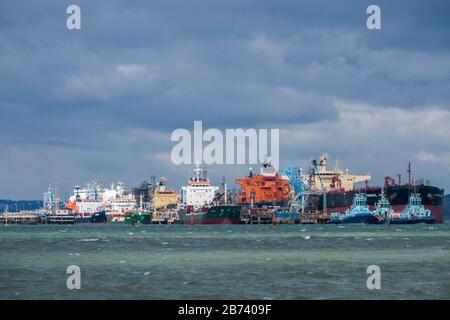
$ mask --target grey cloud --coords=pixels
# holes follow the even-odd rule
[[[444,1],[378,2],[382,9],[382,30],[373,32],[365,27],[367,3],[359,1],[334,2],[324,1],[181,1],[77,1],[82,9],[82,31],[68,31],[65,27],[67,1],[7,1],[0,2],[0,112],[1,142],[0,174],[3,182],[0,188],[0,197],[39,197],[48,182],[59,180],[61,184],[69,185],[102,176],[107,180],[119,178],[133,185],[153,173],[166,176],[179,186],[190,175],[189,168],[176,167],[164,160],[170,151],[170,132],[177,128],[191,128],[194,120],[203,120],[205,127],[228,128],[244,127],[296,128],[302,132],[308,131],[309,142],[282,143],[282,164],[303,162],[327,149],[351,157],[351,166],[383,174],[390,166],[368,160],[377,154],[361,142],[345,140],[347,136],[341,132],[331,130],[331,125],[342,121],[335,101],[348,101],[372,106],[371,112],[388,107],[415,112],[431,109],[448,110],[450,94],[449,22],[447,16],[450,6]],[[418,146],[402,140],[402,146],[384,140],[380,143],[387,152],[397,154],[398,164],[416,156],[421,162],[424,175],[435,175],[430,162],[445,158],[450,146],[445,132],[433,133],[434,141]],[[213,177],[243,175],[248,167],[210,167]],[[21,187],[26,176],[30,180],[29,187]],[[398,113],[404,126],[407,113]]]

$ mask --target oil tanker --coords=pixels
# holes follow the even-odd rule
[[[208,178],[206,169],[201,169],[198,164],[194,170],[194,176],[188,180],[188,185],[182,187],[181,192],[182,203],[179,212],[180,221],[184,224],[238,224],[240,220],[241,207],[237,205],[227,205],[227,196],[226,183],[224,183],[224,190],[223,194],[218,193],[219,189],[217,186],[213,186]],[[222,195],[224,195],[224,203],[221,203]]]
[[[278,175],[276,169],[267,161],[262,163],[259,174],[254,174],[251,168],[247,177],[235,179],[235,183],[240,186],[240,190],[237,196],[237,203],[241,205],[260,206],[266,205],[271,206],[286,206],[292,195],[290,191],[290,181],[288,177]]]
[[[329,170],[327,166],[328,155],[323,153],[317,166],[309,174],[301,176],[308,186],[308,190],[316,191],[308,195],[308,204],[310,208],[314,207],[320,211],[324,211],[328,213],[344,213],[347,209],[351,207],[355,194],[365,193],[367,197],[367,204],[371,210],[374,210],[377,202],[381,199],[383,190],[393,209],[397,212],[401,212],[408,204],[410,194],[419,194],[426,209],[430,210],[432,216],[440,223],[444,223],[444,211],[443,206],[444,190],[438,187],[430,185],[429,182],[422,180],[412,180],[411,175],[412,171],[410,162],[407,167],[408,181],[402,185],[400,174],[396,182],[392,177],[385,177],[384,186],[369,186],[367,182],[371,179],[371,175],[349,175],[347,169],[345,172],[341,170],[339,160],[333,170]],[[357,188],[354,187],[359,182],[365,182],[365,186]]]

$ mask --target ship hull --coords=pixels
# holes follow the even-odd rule
[[[427,217],[421,218],[417,217],[419,218],[397,218],[389,219],[389,218],[383,221],[383,223],[388,224],[432,224],[436,223],[436,219],[432,217]]]
[[[432,217],[425,217],[423,218],[412,218],[408,219],[407,223],[410,224],[432,224],[436,223],[436,219]]]
[[[74,224],[74,216],[72,215],[48,215],[45,220],[45,223],[50,224]]]
[[[107,223],[107,219],[106,212],[104,211],[98,211],[100,212],[96,212],[89,216],[79,216],[75,215],[74,222],[75,223],[94,223],[98,224],[103,223]]]
[[[388,218],[383,221],[384,224],[408,224],[408,219],[404,218],[391,218],[393,219]]]
[[[135,212],[127,215],[124,220],[124,224],[129,224],[133,225],[138,224],[151,224],[152,216],[151,214],[147,213],[142,214],[140,213]]]
[[[380,222],[379,221],[375,216],[371,215],[355,215],[351,216],[347,216],[342,218],[338,220],[330,220],[329,223],[332,224],[377,224]]]
[[[443,223],[444,221],[444,211],[442,206],[434,206],[426,205],[425,208],[431,211],[431,213],[434,223]],[[333,208],[328,207],[328,212],[332,211],[333,212],[345,213],[349,208],[350,207],[341,207]],[[407,205],[403,205],[399,205],[391,206],[394,211],[397,212],[401,212],[405,209]],[[391,222],[391,224],[403,224],[402,219],[393,219],[390,221],[397,221],[395,222]],[[376,206],[375,205],[371,205],[370,207],[369,205],[370,210],[375,210]]]
[[[353,201],[354,195],[360,192],[366,193],[367,197],[367,204],[371,210],[375,210],[377,202],[380,200],[382,191],[380,187],[371,187],[366,189],[354,190],[345,192],[335,191],[328,192],[326,196],[328,212],[336,212],[343,213],[351,207]],[[443,196],[444,190],[432,186],[422,185],[416,187],[416,192],[422,197],[422,203],[426,209],[429,209],[433,218],[435,218],[437,223],[443,223],[444,221]],[[400,186],[389,186],[384,188],[384,191],[391,205],[395,212],[400,212],[404,210],[408,203],[410,193],[412,190],[406,185]],[[323,196],[319,194],[317,201],[319,210],[323,210]]]
[[[180,210],[179,214],[180,218],[180,222],[184,224],[239,224],[240,218],[241,206],[214,206],[209,208],[206,212],[199,212],[187,213],[183,210]]]

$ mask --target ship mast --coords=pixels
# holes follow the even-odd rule
[[[410,195],[411,189],[411,174],[412,170],[411,167],[411,162],[409,162],[408,165],[407,169],[408,177],[408,196]]]
[[[225,178],[225,176],[223,176],[223,181],[222,183],[224,195],[224,202],[226,206],[227,203],[227,184]]]
[[[321,174],[317,166],[317,161],[313,159],[312,163],[314,167],[315,172],[317,175],[319,179],[323,193],[323,214],[327,215],[327,201],[326,192],[327,192],[322,181]],[[319,167],[320,166],[326,165],[326,157],[322,157]]]
[[[200,167],[201,166],[197,163],[195,168],[194,171],[194,180],[195,182],[199,182],[201,178],[202,170]]]

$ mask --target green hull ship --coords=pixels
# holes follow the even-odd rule
[[[225,205],[219,205],[217,206],[212,206],[206,209],[201,210],[197,212],[191,212],[187,213],[184,209],[179,211],[180,221],[184,224],[239,224],[240,220],[241,206]]]
[[[126,224],[133,224],[131,225],[140,224],[151,224],[152,218],[152,214],[150,213],[143,213],[137,212],[134,212],[130,213],[125,217],[124,222]]]

